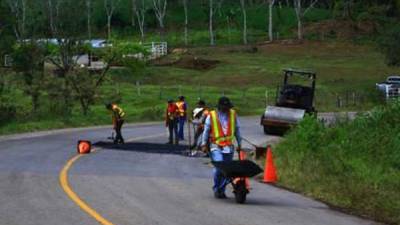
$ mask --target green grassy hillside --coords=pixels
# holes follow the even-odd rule
[[[274,152],[276,157],[280,180],[280,184],[289,188],[324,201],[348,211],[392,224],[400,224],[400,197],[399,193],[400,187],[400,140],[399,136],[400,130],[400,119],[399,114],[400,102],[395,102],[386,106],[373,109],[369,115],[362,116],[351,122],[344,120],[340,123],[332,127],[326,127],[311,117],[300,123],[296,130],[287,135],[285,140],[277,146]]]

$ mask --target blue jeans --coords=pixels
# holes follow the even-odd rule
[[[184,127],[186,119],[186,117],[179,117],[179,125],[178,132],[178,136],[180,140],[184,140]]]
[[[229,179],[226,178],[219,169],[215,168],[213,170],[214,181],[214,185],[213,188],[214,192],[220,191],[219,192],[223,193],[225,192],[225,188],[229,183]],[[215,150],[211,151],[211,160],[216,162],[221,161],[232,161],[234,153],[222,153],[222,151],[220,150]]]

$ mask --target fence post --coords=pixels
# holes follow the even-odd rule
[[[338,94],[337,97],[337,107],[340,108],[342,107],[342,100],[340,96]]]
[[[356,106],[356,95],[354,91],[352,94],[352,98],[353,106]]]

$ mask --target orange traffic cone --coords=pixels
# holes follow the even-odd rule
[[[276,183],[277,179],[276,169],[274,165],[272,151],[270,146],[267,147],[267,152],[265,164],[263,182],[266,183]]]
[[[91,142],[86,140],[80,140],[78,141],[77,150],[78,154],[89,154],[91,150]]]

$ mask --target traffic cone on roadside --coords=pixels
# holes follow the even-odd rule
[[[273,160],[273,156],[272,151],[270,146],[267,147],[267,152],[266,156],[264,172],[263,182],[266,183],[276,183],[277,179],[276,169]]]
[[[86,140],[80,140],[78,141],[77,150],[78,154],[89,154],[91,151],[91,142]]]

